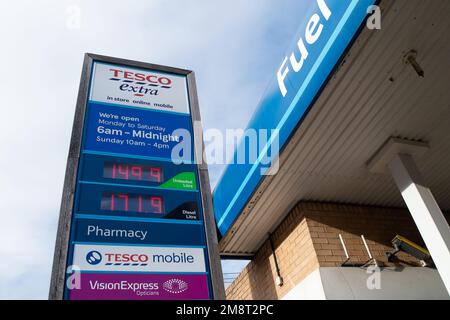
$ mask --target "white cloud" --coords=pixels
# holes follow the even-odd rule
[[[295,15],[287,19],[284,12],[289,7],[302,7],[295,1],[242,1],[172,0],[94,1],[90,0],[42,1],[12,1],[3,5],[0,14],[0,36],[2,40],[0,90],[0,106],[2,115],[0,129],[0,195],[0,252],[3,262],[0,266],[0,298],[36,298],[45,299],[47,295],[61,194],[83,53],[90,52],[188,68],[196,71],[199,91],[201,111],[205,128],[241,127],[245,126],[284,50],[287,41],[295,31],[288,27],[295,25]],[[67,11],[70,6],[80,7],[80,29],[67,24],[73,17],[73,10]],[[216,181],[221,168],[211,168],[212,182]]]

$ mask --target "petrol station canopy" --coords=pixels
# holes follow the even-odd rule
[[[446,16],[450,9],[450,2],[445,0],[428,1],[414,0],[385,0],[378,3],[382,10],[381,30],[371,30],[365,26],[366,8],[375,1],[347,1],[341,12],[336,1],[326,1],[332,14],[327,21],[325,12],[320,10],[320,0],[311,7],[311,16],[317,13],[323,26],[321,37],[310,49],[308,58],[298,74],[294,74],[293,66],[287,61],[289,72],[286,77],[287,95],[283,98],[277,78],[278,69],[274,71],[274,84],[270,86],[249,125],[250,128],[275,127],[292,105],[291,117],[286,118],[280,134],[280,169],[276,175],[256,176],[249,174],[251,168],[234,164],[227,167],[214,192],[215,215],[221,235],[220,250],[223,256],[252,256],[298,201],[330,202],[389,207],[405,207],[405,203],[391,176],[387,174],[371,172],[366,164],[391,136],[428,144],[429,149],[415,160],[441,209],[450,210],[450,104],[450,93],[447,74],[450,74],[450,41],[446,41],[450,24]],[[293,46],[287,52],[287,57],[294,51],[299,58],[297,43],[308,26],[306,21],[300,27]],[[412,56],[424,73],[424,78],[406,59]],[[272,112],[269,123],[266,116]]]

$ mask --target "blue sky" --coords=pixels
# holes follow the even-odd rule
[[[18,0],[3,4],[0,14],[0,26],[2,73],[0,87],[2,119],[0,129],[0,172],[0,213],[2,221],[0,225],[0,299],[47,299],[58,215],[67,155],[84,52],[89,52],[190,69],[196,72],[203,127],[221,129],[245,127],[265,88],[273,78],[304,14],[304,9],[310,0],[170,0],[132,1],[56,0],[25,1]],[[215,186],[223,166],[210,166],[211,181]],[[241,263],[228,261],[224,266],[225,272],[235,272]]]

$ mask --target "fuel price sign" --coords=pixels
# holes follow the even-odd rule
[[[224,294],[207,171],[195,162],[196,147],[192,122],[199,121],[194,75],[191,71],[113,58],[86,54],[77,107],[65,180],[50,292],[51,299],[127,299],[134,300],[157,299],[204,299],[223,298]],[[174,150],[187,139],[193,150],[184,150],[183,164],[173,161]]]

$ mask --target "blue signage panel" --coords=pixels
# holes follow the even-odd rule
[[[167,299],[212,298],[211,282],[201,194],[197,165],[193,161],[194,149],[179,148],[181,143],[194,147],[193,126],[188,96],[187,75],[172,74],[148,69],[139,69],[124,65],[114,65],[94,60],[92,67],[77,176],[70,235],[67,265],[80,272],[81,287],[66,281],[64,299]],[[117,283],[132,281],[145,287],[150,280],[154,281],[153,288],[137,293],[116,288]],[[173,161],[173,151],[175,147],[189,154],[177,154],[186,162],[177,165]],[[100,283],[109,288],[107,294],[93,284]],[[66,273],[67,280],[73,274]]]
[[[204,246],[205,240],[202,236],[202,223],[192,223],[186,224],[149,221],[132,221],[91,219],[79,218],[74,231],[74,241],[77,243],[101,243],[116,244],[120,243],[124,244],[141,245],[157,245],[180,246],[180,244],[193,247],[200,246]]]
[[[312,1],[303,23],[299,28],[293,44],[285,57],[281,57],[279,69],[274,72],[273,80],[249,124],[247,128],[259,130],[263,129],[270,130],[278,129],[269,138],[264,147],[259,150],[259,156],[255,162],[243,164],[229,164],[213,193],[215,217],[221,234],[225,235],[231,227],[263,178],[261,174],[266,169],[261,160],[269,152],[273,159],[278,150],[272,150],[273,142],[278,139],[280,149],[284,147],[311,105],[332,71],[365,20],[369,6],[375,4],[376,0],[318,0]],[[235,156],[242,151],[249,155],[248,145],[244,142],[236,149]]]
[[[120,107],[99,103],[89,103],[87,117],[87,133],[85,137],[85,150],[142,156],[151,156],[155,158],[171,159],[172,149],[181,142],[181,137],[172,133],[178,129],[182,129],[190,131],[191,125],[191,119],[189,115],[155,110],[150,111],[145,109],[133,107]]]

